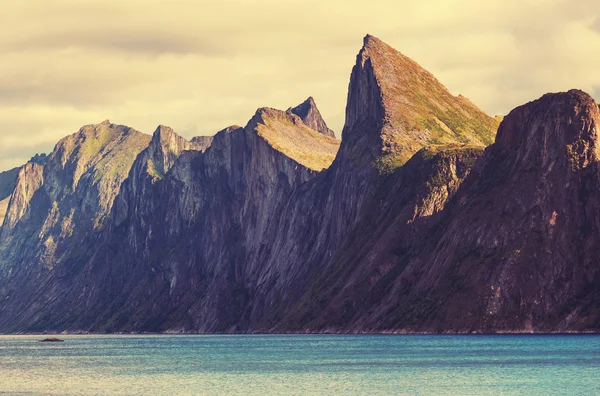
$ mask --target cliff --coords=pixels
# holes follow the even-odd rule
[[[2,225],[8,208],[8,204],[10,200],[10,197],[15,188],[16,184],[17,177],[19,172],[19,168],[15,168],[10,170],[0,173],[0,228]]]
[[[168,127],[159,126],[151,137],[109,122],[85,127],[59,143],[47,159],[33,161],[20,168],[17,178],[6,178],[9,201],[0,235],[0,330],[4,332],[64,331],[275,332],[518,332],[598,331],[600,326],[598,246],[598,139],[599,107],[590,96],[580,91],[550,94],[518,108],[502,119],[489,117],[463,96],[454,96],[426,70],[375,37],[366,36],[351,73],[342,141],[335,140],[312,98],[286,111],[260,107],[244,127],[231,126],[211,136],[185,140]]]

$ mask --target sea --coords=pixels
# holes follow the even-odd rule
[[[596,335],[61,335],[62,343],[39,343],[45,336],[0,336],[0,394],[21,395],[399,395],[600,395],[600,336]]]

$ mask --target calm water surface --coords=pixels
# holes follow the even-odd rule
[[[562,395],[600,395],[600,336],[355,336],[309,335],[253,336],[64,336],[65,343],[39,343],[40,336],[0,336],[0,394],[117,394],[124,395],[147,394],[174,395],[232,394],[259,395],[298,394],[347,394],[376,395],[380,394],[453,395],[483,394]]]

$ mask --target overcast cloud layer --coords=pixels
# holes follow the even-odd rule
[[[349,75],[366,32],[379,37],[435,74],[454,94],[463,94],[490,114],[502,114],[547,92],[580,88],[600,99],[600,8],[595,0],[420,0],[320,0],[316,1],[284,0],[169,0],[8,0],[3,2],[0,18],[0,171],[22,164],[37,152],[49,152],[59,139],[78,130],[81,125],[101,122],[104,118],[151,134],[158,124],[168,125],[184,136],[209,135],[231,124],[244,125],[258,107],[267,106],[285,109],[313,95],[330,127],[341,135]]]

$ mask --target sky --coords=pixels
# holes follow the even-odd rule
[[[312,95],[330,127],[340,136],[350,73],[365,34],[375,35],[432,72],[453,94],[463,94],[491,115],[502,114],[545,93],[580,88],[600,100],[600,8],[595,0],[301,0],[52,0],[3,0],[0,15],[0,171],[21,165],[36,153],[50,152],[58,140],[85,125],[110,120],[150,134],[159,124],[168,125],[185,138],[212,134],[231,124],[245,125],[257,108],[265,106],[287,109]]]

